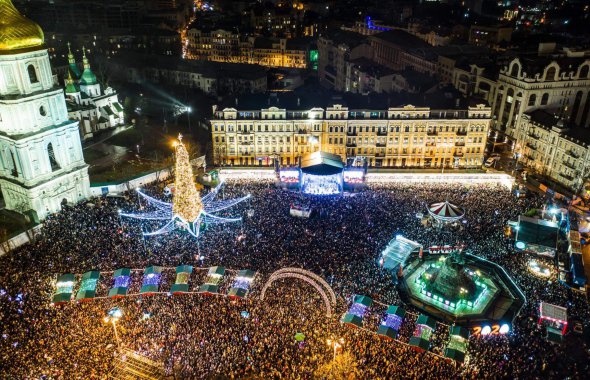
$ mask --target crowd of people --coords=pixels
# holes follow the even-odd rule
[[[103,379],[113,373],[118,351],[113,326],[102,321],[108,310],[116,306],[124,312],[117,324],[120,345],[163,365],[167,373],[178,379],[225,377],[232,378],[299,379],[322,378],[317,370],[333,361],[333,350],[325,343],[328,338],[343,338],[341,350],[351,354],[360,379],[551,378],[585,379],[590,371],[588,347],[573,335],[564,345],[548,344],[538,320],[539,302],[544,301],[567,307],[571,317],[590,322],[589,301],[556,281],[538,278],[527,271],[528,254],[515,252],[503,234],[504,224],[524,212],[543,203],[541,198],[516,199],[503,187],[477,185],[376,183],[361,193],[331,197],[314,197],[275,188],[273,181],[235,180],[227,183],[218,196],[232,198],[250,193],[253,197],[226,213],[245,217],[242,223],[207,227],[198,241],[182,230],[144,239],[139,222],[119,217],[117,209],[132,211],[144,206],[131,191],[125,198],[99,198],[67,208],[45,220],[40,238],[0,258],[0,379]],[[378,267],[379,254],[397,233],[426,246],[463,243],[467,251],[501,264],[526,294],[527,302],[506,336],[471,336],[467,362],[463,365],[440,358],[448,338],[448,326],[438,324],[429,352],[416,352],[406,344],[413,331],[416,319],[411,307],[403,304],[394,285],[396,274]],[[171,267],[185,264],[203,268],[218,265],[234,269],[253,269],[257,274],[250,293],[245,300],[232,300],[226,297],[195,295],[107,298],[55,306],[50,303],[57,275],[95,270],[107,272],[123,267],[142,268],[152,265]],[[356,329],[340,324],[339,317],[346,311],[354,294],[364,294],[385,304],[401,305],[410,310],[397,341],[379,339],[374,333],[382,315],[381,305],[368,311],[365,329]],[[320,275],[330,284],[339,299],[336,313],[329,319],[315,289],[293,278],[275,282],[262,302],[257,295],[272,272],[284,267],[300,267]],[[427,204],[446,199],[466,209],[464,228],[456,230],[425,228],[415,214],[426,211]],[[309,219],[291,217],[290,204],[303,204],[315,211]],[[105,296],[112,284],[112,276],[107,273],[101,277],[96,296]],[[206,274],[196,269],[190,279],[191,290],[198,288]],[[167,290],[174,281],[173,270],[163,273],[161,288]],[[164,198],[163,186],[156,185],[143,189],[153,196]],[[129,293],[136,293],[141,285],[141,272],[135,273]],[[232,282],[232,275],[225,276],[219,292],[225,294]],[[296,333],[304,333],[304,341],[295,340]]]

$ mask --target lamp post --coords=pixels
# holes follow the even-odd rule
[[[107,323],[111,322],[113,326],[114,331],[117,344],[119,352],[120,350],[121,352],[121,345],[117,330],[116,323],[122,316],[123,314],[121,310],[117,307],[116,307],[112,309],[111,309],[104,318],[103,320],[106,324]]]
[[[192,108],[189,106],[188,105],[185,109],[187,113],[188,125],[189,133],[192,134],[191,125],[190,115],[192,111]]]
[[[338,348],[342,347],[344,343],[344,339],[342,338],[338,338],[340,339],[327,339],[327,345],[331,347],[333,347],[333,361],[335,362],[337,352]]]

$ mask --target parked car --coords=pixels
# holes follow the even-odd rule
[[[499,160],[500,157],[498,156],[496,157],[490,157],[485,161],[484,166],[488,168],[492,167],[495,163],[495,162]]]

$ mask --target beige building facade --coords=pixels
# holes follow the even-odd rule
[[[380,110],[352,109],[336,104],[326,108],[313,108],[306,110],[288,110],[275,107],[256,110],[238,110],[234,108],[216,109],[211,122],[214,160],[216,164],[256,166],[270,165],[276,158],[283,165],[297,165],[299,156],[317,151],[323,151],[340,155],[344,161],[357,157],[365,157],[371,166],[401,168],[472,168],[481,167],[491,118],[491,109],[483,104],[459,110],[432,110],[426,107],[417,107],[410,105],[400,108],[391,108]]]
[[[515,150],[521,161],[534,172],[548,177],[575,192],[579,192],[590,174],[590,136],[583,129],[570,125],[566,125],[563,120],[542,110],[537,110],[523,115],[516,135],[517,141]]]

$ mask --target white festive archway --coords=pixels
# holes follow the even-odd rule
[[[303,280],[315,288],[322,298],[323,301],[326,308],[326,314],[329,318],[332,314],[332,310],[336,305],[336,296],[332,289],[324,279],[312,272],[298,268],[282,268],[271,274],[271,275],[263,287],[261,292],[260,299],[264,301],[265,294],[267,290],[276,280],[288,278],[293,278]]]

